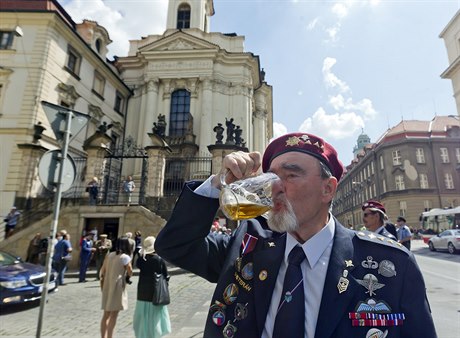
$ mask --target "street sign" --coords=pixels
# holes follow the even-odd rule
[[[70,128],[70,138],[69,142],[83,129],[90,118],[90,116],[86,114],[76,111],[72,109],[57,105],[44,101],[42,101],[42,106],[46,114],[50,124],[55,136],[58,141],[63,141],[64,133],[65,129],[67,112],[71,111],[73,115]]]
[[[38,168],[39,170],[39,177],[41,182],[45,187],[47,189],[53,192],[56,190],[57,183],[59,182],[59,174],[62,161],[64,164],[62,179],[62,191],[68,190],[72,185],[74,181],[76,174],[76,166],[74,161],[70,155],[67,155],[67,157],[63,162],[61,159],[61,150],[52,150],[47,152],[41,157]]]

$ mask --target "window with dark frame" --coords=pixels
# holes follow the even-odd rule
[[[93,87],[93,91],[102,97],[103,97],[104,93],[105,83],[105,79],[99,72],[95,71],[94,74],[94,80]]]
[[[114,110],[120,113],[123,113],[123,107],[124,99],[122,95],[117,91],[116,93],[115,100]]]
[[[76,75],[79,75],[81,61],[81,57],[72,46],[68,46],[68,57],[66,67],[69,71]]]
[[[190,93],[184,89],[173,91],[171,97],[170,120],[169,136],[173,137],[177,137],[184,136],[187,131],[190,113]]]
[[[190,28],[190,18],[191,10],[189,5],[185,4],[184,4],[179,7],[177,17],[177,29],[185,29]]]
[[[11,49],[12,47],[14,36],[14,32],[10,31],[0,31],[0,49]]]

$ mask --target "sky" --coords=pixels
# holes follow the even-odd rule
[[[358,136],[364,132],[375,143],[388,128],[393,127],[403,120],[432,120],[435,115],[457,115],[451,81],[439,76],[449,66],[445,44],[439,35],[460,8],[460,0],[365,0],[361,1],[295,0],[214,0],[215,13],[211,20],[211,32],[236,33],[245,37],[244,50],[259,56],[261,66],[266,72],[265,80],[273,89],[274,135],[279,136],[287,132],[308,132],[322,137],[336,148],[342,162],[346,165],[351,163]],[[152,34],[161,34],[165,31],[168,0],[58,0],[77,24],[84,19],[94,20],[107,29],[111,40],[108,58],[127,55],[130,41]]]

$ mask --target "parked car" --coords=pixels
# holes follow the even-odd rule
[[[460,250],[460,230],[445,230],[439,234],[434,236],[429,239],[428,243],[430,251],[442,250],[446,250],[450,253],[453,254],[459,250]]]
[[[42,294],[44,284],[46,275],[46,270],[44,266],[40,265],[23,262],[21,258],[12,255],[4,251],[0,251],[0,306],[28,302],[40,299]],[[48,288],[49,293],[57,290],[57,286],[55,280],[55,271],[53,270],[50,276],[50,282]]]

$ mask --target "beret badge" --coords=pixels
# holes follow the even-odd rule
[[[303,141],[304,144],[312,145],[315,146],[322,151],[324,150],[324,147],[322,143],[318,141],[313,143],[308,135],[302,135],[299,137],[300,136],[295,136],[289,137],[286,141],[286,146],[299,146],[299,144]]]

